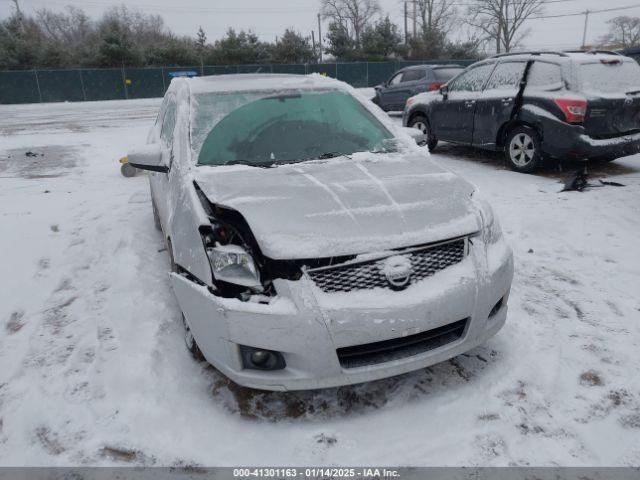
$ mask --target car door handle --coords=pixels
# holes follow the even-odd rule
[[[476,103],[476,101],[474,100],[469,100],[465,102],[465,106],[468,108],[469,108],[473,107]]]
[[[513,100],[513,98],[503,98],[502,101],[502,103],[506,105],[510,104]]]

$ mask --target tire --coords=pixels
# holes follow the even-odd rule
[[[162,230],[160,221],[158,213],[155,204],[152,199],[152,207],[154,223],[155,228],[159,231],[161,231]]]
[[[436,147],[438,143],[438,139],[431,133],[430,124],[426,117],[421,115],[417,115],[410,120],[409,125],[410,128],[416,128],[422,131],[426,135],[427,139],[423,142],[419,143],[420,146],[428,146],[429,151],[433,151]]]
[[[123,176],[128,178],[133,177],[137,174],[137,169],[130,164],[128,163],[123,163],[121,167],[121,173]]]
[[[184,314],[182,314],[182,320],[185,332],[185,343],[187,348],[194,360],[201,362],[206,360],[195,339],[186,321]]]
[[[184,329],[184,337],[186,346],[194,360],[201,362],[206,360],[199,347],[186,321],[185,314],[181,312],[182,321]],[[177,265],[175,263],[173,254],[171,241],[167,239],[167,248],[170,258],[170,271],[174,273],[178,271]]]
[[[540,136],[536,130],[530,127],[523,126],[515,128],[508,133],[505,143],[505,154],[506,160],[512,170],[522,173],[532,173],[541,167],[544,162],[544,158],[541,148]]]

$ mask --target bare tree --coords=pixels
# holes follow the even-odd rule
[[[541,13],[543,9],[544,0],[478,0],[477,4],[472,5],[468,7],[468,23],[481,31],[488,40],[495,41],[498,54],[502,51],[509,52],[527,35],[528,31],[522,28],[525,22],[530,18]]]
[[[21,11],[20,6],[18,0],[12,0],[12,3],[14,4],[15,12],[19,16],[21,15]]]
[[[19,29],[22,30],[23,28],[23,18],[22,13],[18,0],[13,0],[14,7],[15,11],[15,18]]]
[[[422,37],[425,39],[432,38],[434,31],[446,36],[450,31],[457,13],[454,0],[416,0],[417,18],[416,18]],[[411,12],[410,16],[412,19],[413,15]]]
[[[618,16],[608,21],[609,31],[600,41],[601,44],[625,48],[634,47],[640,45],[640,17]]]
[[[321,15],[325,18],[338,23],[348,30],[355,42],[356,46],[360,46],[360,38],[366,26],[370,24],[374,17],[380,13],[381,9],[378,0],[321,0]]]
[[[93,31],[93,24],[83,10],[70,6],[66,8],[66,13],[55,12],[47,9],[40,9],[36,11],[36,18],[43,31],[44,36],[50,41],[62,44],[68,48],[75,48],[86,42]]]

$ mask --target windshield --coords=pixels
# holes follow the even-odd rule
[[[201,94],[196,97],[197,108],[192,141],[200,165],[220,165],[238,163],[259,166],[293,162],[351,154],[356,152],[388,150],[393,136],[363,105],[346,91],[235,92],[231,94]]]
[[[602,63],[602,62],[583,64],[580,66],[580,70],[583,90],[587,92],[602,93],[625,93],[640,90],[640,66],[634,61],[619,61],[614,63]]]

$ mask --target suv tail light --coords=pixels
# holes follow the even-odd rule
[[[438,90],[442,87],[443,83],[442,83],[435,82],[428,85],[428,90],[429,92]]]
[[[564,114],[567,122],[575,124],[583,123],[587,112],[587,100],[565,99],[556,99],[555,102]]]

